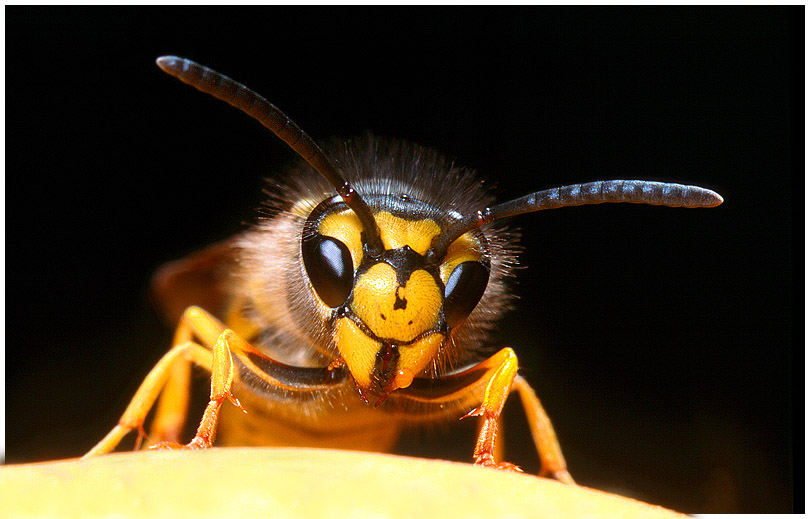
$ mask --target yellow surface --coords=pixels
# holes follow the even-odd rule
[[[581,487],[569,487],[558,482],[529,475],[501,472],[465,464],[358,452],[303,449],[277,449],[224,448],[192,452],[173,451],[121,453],[96,458],[0,467],[0,517],[248,517],[412,517],[416,518],[447,517],[598,517],[621,518],[652,517],[686,517],[662,508]]]

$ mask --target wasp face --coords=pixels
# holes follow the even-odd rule
[[[363,229],[357,217],[336,198],[320,204],[309,217],[302,241],[302,257],[313,291],[324,304],[332,309],[332,339],[365,398],[373,395],[381,399],[391,392],[410,385],[414,377],[425,370],[446,342],[453,329],[469,315],[485,291],[489,276],[488,264],[481,252],[485,247],[484,236],[464,235],[456,241],[439,263],[427,258],[431,245],[441,233],[441,227],[435,220],[413,211],[397,214],[389,210],[377,210],[374,214],[383,247],[382,251],[371,252],[364,242]]]

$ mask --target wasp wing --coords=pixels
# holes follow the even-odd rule
[[[150,285],[150,298],[165,319],[172,325],[177,323],[186,309],[191,306],[202,307],[214,315],[221,316],[225,315],[230,298],[229,279],[236,260],[238,237],[234,237],[206,247],[178,260],[170,262],[159,267],[153,276]]]

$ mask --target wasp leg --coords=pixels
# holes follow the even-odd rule
[[[150,425],[149,445],[163,444],[178,444],[185,428],[189,399],[191,391],[191,362],[179,360],[172,365],[172,371],[160,395],[154,417]],[[216,352],[218,343],[225,331],[225,327],[209,313],[197,307],[190,307],[183,313],[172,344],[179,344],[193,340],[196,333],[208,347]],[[222,347],[220,355],[229,356],[228,352],[248,350],[253,350],[245,341],[233,340],[237,336],[229,333],[227,348]],[[216,342],[212,342],[212,337],[216,337]],[[210,362],[205,368],[211,368]]]
[[[520,396],[541,462],[541,475],[551,474],[561,482],[573,484],[549,419],[538,399],[525,380],[517,374],[518,364],[517,358],[512,348],[505,348],[478,364],[436,379],[415,378],[411,386],[399,390],[391,396],[395,399],[403,399],[405,404],[399,410],[407,420],[410,408],[422,418],[430,416],[438,417],[457,410],[477,406],[461,418],[481,416],[481,426],[474,452],[475,464],[516,471],[516,465],[499,461],[501,448],[498,432],[502,409],[509,394],[515,389]]]
[[[83,457],[88,457],[107,453],[114,449],[118,444],[129,432],[136,430],[143,435],[142,426],[145,418],[165,383],[171,371],[171,367],[181,356],[190,356],[194,362],[202,366],[211,364],[211,352],[198,344],[189,342],[175,346],[160,359],[143,381],[115,427],[95,446]]]
[[[150,425],[149,445],[165,442],[179,443],[186,423],[191,386],[191,362],[181,357],[171,365],[170,373],[159,397],[154,417]],[[181,344],[192,341],[193,335],[191,323],[184,313],[175,333],[173,344]]]
[[[541,462],[541,468],[540,475],[549,475],[566,484],[576,484],[569,473],[556,436],[549,418],[542,406],[535,392],[523,377],[516,375],[513,384],[513,390],[517,391],[520,397]]]
[[[498,417],[496,428],[498,433],[495,437],[495,442],[493,450],[493,458],[497,463],[504,460],[505,445],[503,421],[503,417],[502,415]],[[483,417],[479,417],[478,430],[480,431],[484,427],[486,419]]]
[[[483,421],[476,444],[474,452],[475,464],[492,467],[504,470],[519,470],[515,465],[508,462],[496,462],[497,439],[501,413],[506,400],[512,388],[512,383],[516,375],[518,365],[516,356],[511,348],[505,348],[489,359],[485,360],[482,364],[492,366],[494,371],[485,389],[482,403],[462,417],[480,416]]]
[[[203,449],[212,447],[215,437],[219,411],[223,402],[227,399],[241,409],[240,404],[231,393],[234,374],[233,364],[231,356],[232,341],[235,336],[234,332],[230,330],[225,330],[217,339],[213,350],[211,370],[211,388],[209,401],[195,435],[191,442],[185,445],[169,441],[159,443],[151,447],[157,449]]]
[[[231,399],[237,405],[230,393],[233,376],[233,365],[230,352],[235,334],[225,328],[204,310],[192,307],[186,310],[174,338],[182,342],[176,345],[157,363],[144,380],[117,424],[85,457],[107,453],[114,449],[125,435],[136,429],[143,436],[143,422],[159,395],[167,388],[168,392],[160,406],[158,420],[159,435],[175,434],[184,421],[188,397],[188,371],[190,361],[211,371],[211,398],[195,437],[187,448],[201,448],[210,446],[213,441],[219,407],[226,398]],[[190,340],[194,335],[198,336],[210,349]],[[163,448],[176,446],[171,441],[159,444]],[[185,379],[177,380],[170,378],[178,374]]]

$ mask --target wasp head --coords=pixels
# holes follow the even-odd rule
[[[332,310],[332,339],[363,395],[382,398],[393,391],[409,386],[414,377],[426,370],[446,343],[451,331],[469,315],[486,289],[489,273],[486,257],[482,252],[485,242],[483,235],[465,234],[454,242],[439,262],[428,252],[441,234],[440,224],[411,207],[399,211],[381,210],[374,212],[373,217],[379,231],[381,250],[371,251],[364,240],[364,229],[359,219],[336,197],[317,207],[309,217],[302,242],[302,255],[313,293]]]

